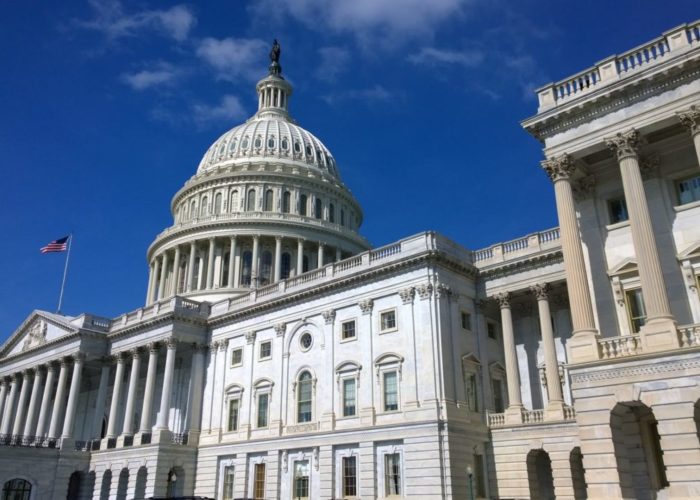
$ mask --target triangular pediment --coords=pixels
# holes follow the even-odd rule
[[[28,317],[10,337],[0,349],[0,358],[4,358],[34,349],[67,335],[75,334],[79,329],[69,323],[70,318],[55,314],[42,311],[33,311]]]
[[[638,273],[638,268],[637,261],[632,258],[625,258],[615,266],[607,272],[611,276],[621,275],[631,273]]]
[[[678,254],[678,259],[683,260],[688,259],[694,257],[700,257],[700,242],[695,242],[687,246],[683,251]]]

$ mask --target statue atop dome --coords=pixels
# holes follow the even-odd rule
[[[281,47],[277,40],[278,39],[274,39],[271,51],[270,51],[269,55],[271,62],[269,69],[270,74],[276,76],[281,77],[281,72],[282,68],[279,62],[281,54]]]

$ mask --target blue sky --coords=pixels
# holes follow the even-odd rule
[[[633,48],[671,28],[700,17],[697,0],[678,0],[666,3],[625,0],[576,2],[477,0],[273,0],[181,3],[103,0],[55,1],[0,2],[0,159],[2,166],[0,226],[5,242],[0,247],[3,281],[0,304],[0,340],[10,335],[33,309],[55,310],[63,266],[63,254],[40,255],[39,247],[71,231],[75,234],[63,311],[71,315],[85,311],[112,317],[143,305],[147,278],[145,251],[155,235],[173,222],[168,208],[172,196],[193,173],[208,146],[221,134],[256,111],[255,81],[265,75],[272,38],[281,40],[283,73],[296,89],[290,103],[292,115],[334,152],[343,178],[365,210],[362,232],[376,246],[428,229],[437,230],[472,250],[557,225],[551,185],[538,166],[542,156],[539,144],[520,128],[519,121],[536,113],[534,88],[582,70],[607,56]]]

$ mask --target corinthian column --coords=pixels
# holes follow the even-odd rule
[[[117,434],[116,425],[117,427],[118,410],[120,399],[124,370],[125,360],[122,354],[120,353],[114,356],[117,364],[116,368],[111,401],[106,438],[116,438]]]
[[[678,114],[680,122],[690,130],[694,144],[696,155],[698,158],[698,165],[700,165],[700,110],[697,109],[695,105],[692,105],[689,110]]]
[[[195,263],[196,255],[196,246],[195,242],[191,242],[190,246],[189,261],[187,271],[187,276],[186,291],[189,292],[193,290],[194,276]]]
[[[134,410],[137,386],[140,372],[140,354],[137,348],[131,351],[132,363],[125,408],[124,421],[122,434],[126,436],[133,436],[133,426]]]
[[[178,290],[178,286],[180,278],[180,254],[181,252],[179,244],[175,249],[175,254],[173,266],[173,278],[172,291],[172,295],[177,295],[179,291]]]
[[[61,436],[63,440],[68,439],[73,437],[73,430],[79,395],[82,371],[85,357],[83,353],[79,353],[74,356],[74,365],[66,410],[66,414],[63,427],[62,436]]]
[[[303,273],[303,263],[304,243],[303,239],[298,239],[297,257],[296,274],[297,276]]]
[[[258,284],[259,262],[259,245],[260,235],[254,235],[253,238],[252,263],[251,266],[251,286],[255,288]]]
[[[0,430],[0,434],[6,435],[10,433],[10,428],[14,414],[16,397],[17,395],[17,386],[19,382],[19,375],[13,374],[11,380],[10,391],[5,408],[5,413]]]
[[[275,236],[275,247],[274,280],[272,281],[276,282],[280,281],[281,277],[281,256],[282,236]]]
[[[207,266],[206,289],[213,289],[214,267],[215,245],[215,238],[211,237],[213,238],[209,238],[208,259]]]
[[[3,419],[6,399],[7,393],[8,383],[5,378],[0,378],[0,425]]]
[[[619,133],[614,137],[606,139],[606,143],[616,155],[620,168],[623,186],[629,217],[634,247],[637,258],[639,273],[647,316],[647,325],[659,322],[667,325],[672,322],[672,317],[649,211],[638,160],[639,135],[636,130],[632,129],[624,133]]]
[[[36,412],[40,394],[43,386],[43,378],[44,374],[41,367],[34,367],[34,380],[31,394],[23,434],[26,436],[30,436],[34,435],[34,425],[37,417]]]
[[[175,357],[177,345],[177,340],[170,338],[167,342],[167,350],[162,390],[160,410],[158,416],[156,427],[157,430],[162,431],[167,431],[169,418],[170,406],[174,368]]]
[[[46,428],[46,424],[50,410],[50,405],[53,394],[54,383],[56,371],[55,363],[49,363],[47,366],[47,374],[44,391],[42,397],[41,405],[35,433],[36,436],[40,437],[44,437]]]
[[[230,245],[228,275],[228,288],[235,288],[236,284],[234,283],[235,269],[235,263],[236,241],[236,236],[230,236]]]
[[[548,296],[549,288],[548,284],[536,284],[530,288],[537,300],[545,363],[545,371],[547,387],[548,403],[547,412],[548,416],[557,419],[563,419],[563,397],[559,373],[559,366],[558,364]]]
[[[23,379],[16,411],[16,415],[13,428],[12,435],[20,435],[23,429],[25,422],[25,414],[27,399],[29,395],[29,388],[31,377],[30,370],[25,370],[23,374]]]
[[[58,436],[60,421],[64,411],[66,385],[68,373],[68,360],[62,358],[54,403],[50,423],[48,437],[52,439],[58,438]]]
[[[323,267],[324,263],[324,254],[325,246],[323,243],[319,243],[318,248],[317,264],[317,268],[319,268]]]
[[[511,306],[510,305],[510,293],[501,293],[495,297],[500,307],[502,332],[506,367],[507,386],[509,399],[509,405],[506,413],[508,414],[507,419],[512,423],[519,423],[522,419],[521,413],[522,405],[519,370],[514,338]]]
[[[155,343],[151,343],[148,347],[149,349],[149,357],[144,394],[139,433],[151,433],[151,417],[153,400],[155,388],[155,382],[157,371],[157,365],[159,350],[159,345]]]
[[[164,298],[166,293],[166,284],[169,264],[168,259],[168,255],[167,251],[164,251],[162,256],[161,273],[160,281],[158,291],[157,300],[160,300]]]

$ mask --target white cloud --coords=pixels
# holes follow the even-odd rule
[[[459,51],[439,49],[432,47],[423,47],[416,53],[410,55],[406,58],[411,62],[418,65],[427,65],[446,64],[459,65],[467,67],[474,67],[479,65],[484,59],[484,53],[477,50],[465,50]]]
[[[315,75],[320,79],[327,81],[335,81],[337,77],[347,69],[350,59],[350,54],[348,50],[341,47],[329,46],[318,49],[318,51],[321,61]]]
[[[176,79],[180,76],[180,72],[170,64],[161,62],[156,64],[153,68],[130,73],[125,73],[121,75],[121,80],[135,90],[139,91],[158,86],[166,85],[174,83]]]
[[[228,122],[239,120],[245,118],[247,114],[238,97],[233,95],[224,95],[219,104],[215,105],[199,104],[192,105],[192,117],[196,124],[203,126],[215,122],[230,121]]]
[[[176,5],[166,10],[144,10],[132,13],[127,13],[119,0],[88,0],[94,11],[94,18],[87,20],[77,20],[77,26],[101,32],[109,39],[114,40],[125,37],[134,36],[139,32],[148,29],[154,29],[171,38],[181,42],[187,39],[191,30],[196,23],[196,18],[189,8],[183,5]]]
[[[389,102],[392,98],[392,93],[382,86],[377,84],[372,87],[361,89],[354,89],[328,94],[322,97],[328,104],[333,105],[341,101],[354,100],[365,102]]]
[[[254,80],[264,76],[261,72],[262,65],[266,60],[269,49],[269,44],[259,39],[243,39],[227,38],[223,39],[205,38],[197,48],[197,54],[217,71],[219,78],[233,81],[242,77],[249,80]]]

